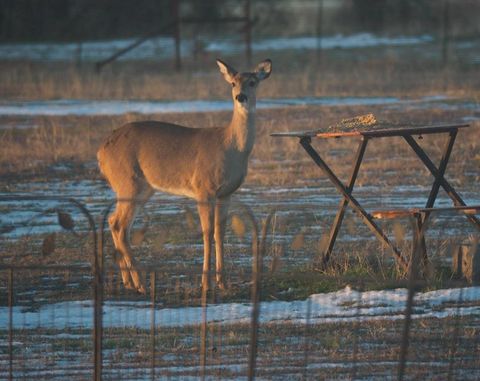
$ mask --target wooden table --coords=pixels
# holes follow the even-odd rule
[[[430,193],[424,209],[433,208],[441,186],[457,207],[466,205],[454,188],[444,177],[458,131],[469,126],[468,124],[445,124],[443,125],[411,126],[398,126],[381,128],[381,126],[368,127],[349,130],[333,131],[318,130],[314,131],[286,132],[274,133],[270,136],[279,137],[291,137],[298,138],[301,145],[317,165],[327,176],[342,196],[337,213],[329,234],[328,243],[323,254],[323,265],[326,266],[331,256],[337,236],[343,220],[346,208],[349,204],[373,233],[382,243],[391,248],[393,254],[400,265],[404,268],[408,268],[408,260],[403,257],[397,247],[392,244],[385,233],[375,222],[373,218],[352,194],[362,161],[369,141],[376,138],[402,137],[433,176],[434,178]],[[322,158],[319,153],[312,145],[312,139],[345,138],[356,137],[360,140],[353,164],[353,168],[348,183],[344,184]],[[429,134],[444,134],[448,136],[438,168],[424,150],[415,140],[415,136],[422,136]],[[480,221],[474,214],[466,213],[467,218],[480,229]],[[424,224],[430,213],[424,213],[420,223]],[[423,238],[421,244],[425,247]]]

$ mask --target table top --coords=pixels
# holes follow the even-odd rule
[[[336,138],[360,136],[374,138],[378,137],[397,136],[420,135],[438,133],[446,133],[461,128],[469,127],[471,125],[464,123],[458,123],[454,124],[420,125],[416,126],[396,124],[397,125],[377,125],[373,127],[367,125],[365,128],[339,131],[330,131],[327,129],[322,129],[306,131],[297,131],[272,133],[270,136],[275,137],[286,137],[309,138]]]

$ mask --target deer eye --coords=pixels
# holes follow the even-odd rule
[[[235,83],[233,82],[231,83],[232,87],[235,87]]]

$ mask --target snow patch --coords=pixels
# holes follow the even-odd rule
[[[91,115],[121,115],[129,113],[150,114],[230,111],[232,107],[232,100],[201,100],[179,101],[137,101],[115,100],[85,100],[65,99],[63,100],[35,101],[0,101],[0,116],[27,116],[44,115],[53,116],[76,115],[84,116]],[[415,99],[401,99],[394,97],[310,97],[267,99],[258,100],[257,108],[264,109],[298,106],[335,106],[402,105],[411,105],[422,104],[424,108],[426,103],[449,99],[440,95],[434,98],[426,97]]]
[[[90,61],[97,61],[107,59],[118,51],[132,45],[137,39],[121,39],[106,41],[87,41],[79,43],[32,43],[0,44],[0,60],[17,60],[26,59],[34,61],[73,61],[77,60]],[[302,37],[268,38],[255,40],[252,44],[252,50],[257,52],[269,50],[308,50],[321,49],[325,50],[332,49],[350,49],[383,46],[396,46],[419,45],[435,41],[431,35],[385,37],[367,33],[360,33],[346,36],[339,34],[333,36],[317,37],[306,36]],[[132,50],[119,57],[119,60],[127,61],[155,59],[168,59],[175,55],[175,40],[170,37],[156,37],[147,40]],[[199,42],[206,52],[220,52],[224,55],[230,55],[244,49],[243,41],[234,38],[214,39],[200,39],[196,41],[183,39],[180,45],[181,56],[192,56]]]
[[[307,322],[324,323],[358,321],[403,319],[407,296],[407,289],[401,289],[359,292],[348,286],[341,290],[329,293],[312,295],[307,300],[262,302],[260,306],[260,319],[261,323],[282,322],[302,324]],[[204,314],[207,321],[226,325],[250,322],[253,307],[247,303],[210,304],[206,308],[198,307],[168,308],[151,310],[151,305],[147,302],[128,302],[106,301],[103,308],[103,322],[105,327],[132,327],[148,329],[153,315],[156,325],[164,327],[181,327],[202,324]],[[69,301],[45,305],[37,311],[30,311],[18,306],[13,307],[12,327],[31,329],[40,328],[93,328],[93,301]],[[413,318],[442,318],[459,315],[480,315],[480,287],[468,287],[470,288],[445,289],[416,294],[414,300],[415,305]],[[0,326],[8,326],[8,307],[0,307]]]

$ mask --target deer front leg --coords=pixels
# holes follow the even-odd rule
[[[209,201],[199,201],[197,206],[199,214],[202,230],[203,235],[204,251],[204,256],[202,278],[202,287],[204,291],[209,289],[210,261],[213,236],[214,204]]]
[[[214,235],[215,241],[216,263],[216,281],[219,289],[224,290],[225,286],[223,279],[223,261],[224,243],[224,239],[228,214],[229,198],[226,198],[221,200],[217,200],[215,207],[215,224]]]

